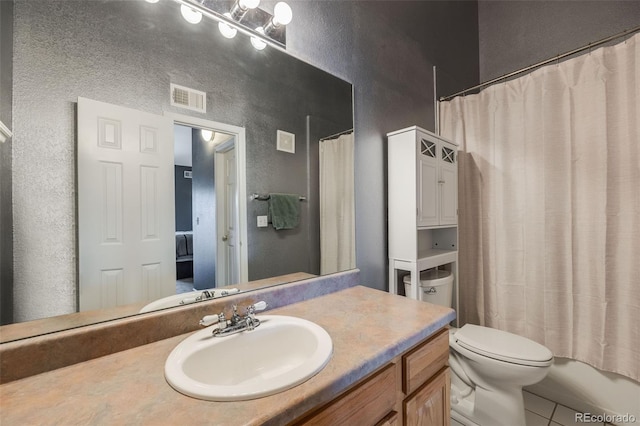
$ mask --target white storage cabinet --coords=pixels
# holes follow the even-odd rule
[[[407,296],[417,300],[419,295],[419,279],[420,271],[436,267],[451,270],[454,275],[454,308],[457,308],[457,151],[457,145],[429,131],[415,126],[388,133],[388,206],[389,256],[389,292],[398,294],[398,271],[411,271],[411,291]]]

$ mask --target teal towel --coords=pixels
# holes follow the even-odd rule
[[[292,229],[298,226],[299,222],[300,210],[299,203],[300,205],[299,195],[291,194],[285,194],[271,193],[269,200],[269,214],[273,225],[276,230],[287,229]]]

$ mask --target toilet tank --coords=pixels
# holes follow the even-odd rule
[[[454,277],[452,272],[445,270],[430,269],[421,272],[420,277],[420,283],[419,300],[448,307],[452,307],[452,297]],[[406,275],[403,280],[405,287],[405,294],[409,294],[411,279],[411,275]]]

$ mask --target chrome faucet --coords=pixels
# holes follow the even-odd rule
[[[226,319],[224,312],[214,315],[205,316],[200,320],[199,324],[205,327],[217,324],[212,333],[216,337],[222,337],[237,333],[244,331],[249,331],[253,330],[260,325],[260,320],[255,317],[255,312],[264,310],[267,306],[266,302],[262,301],[254,304],[246,308],[246,314],[242,316],[238,314],[237,305],[232,305],[233,313],[230,319]]]
[[[180,302],[181,305],[193,303],[220,297],[227,295],[234,294],[240,291],[236,288],[229,289],[211,290],[206,290],[202,291],[199,295],[195,297],[191,297],[183,299]]]

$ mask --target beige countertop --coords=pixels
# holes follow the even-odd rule
[[[357,286],[307,301],[271,310],[268,314],[301,317],[319,324],[331,335],[334,347],[332,358],[322,371],[304,383],[290,390],[256,400],[233,402],[216,402],[204,401],[185,396],[172,389],[164,379],[164,363],[172,349],[191,333],[171,338],[1,385],[0,390],[0,425],[88,424],[95,425],[147,424],[152,425],[240,425],[285,424],[317,406],[328,402],[350,385],[384,365],[400,354],[448,324],[455,316],[451,309],[412,300],[361,286]]]

